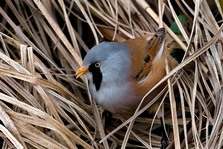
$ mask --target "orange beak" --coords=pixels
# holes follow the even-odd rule
[[[88,72],[88,69],[82,66],[76,71],[75,77],[76,75],[76,79],[85,74]]]

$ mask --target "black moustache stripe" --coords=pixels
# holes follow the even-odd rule
[[[97,67],[96,68],[95,63],[93,63],[89,66],[88,70],[89,68],[89,72],[91,72],[93,77],[93,83],[95,86],[97,92],[100,88],[102,81],[102,74],[100,68],[101,67]]]

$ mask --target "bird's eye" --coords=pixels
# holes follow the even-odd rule
[[[99,62],[97,62],[94,64],[96,68],[99,68],[101,65],[101,63]]]

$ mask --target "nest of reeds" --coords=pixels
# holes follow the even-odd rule
[[[98,106],[91,97],[87,89],[86,80],[82,78],[77,80],[74,75],[81,64],[84,56],[92,46],[104,40],[119,41],[142,36],[155,31],[160,27],[164,27],[168,35],[166,41],[169,47],[173,49],[173,55],[180,62],[174,69],[169,71],[162,81],[167,81],[168,84],[163,92],[163,98],[160,108],[166,109],[163,118],[165,125],[165,130],[168,137],[168,148],[222,148],[223,144],[223,100],[223,93],[222,89],[223,81],[223,68],[222,64],[223,54],[222,35],[223,4],[221,0],[185,1],[178,1],[162,0],[158,1],[148,0],[119,1],[109,0],[81,0],[69,1],[22,0],[16,1],[7,0],[0,3],[0,13],[1,17],[0,32],[0,115],[0,133],[2,148],[137,148],[161,148],[161,142],[160,123],[155,114],[141,114],[137,112],[128,118],[124,118],[119,115],[112,115],[110,123],[104,126],[102,113],[103,109]]]

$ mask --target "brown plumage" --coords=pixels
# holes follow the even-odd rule
[[[135,81],[136,91],[138,97],[141,98],[166,75],[165,68],[165,62],[166,58],[170,63],[171,67],[175,65],[174,63],[176,63],[169,55],[170,50],[166,48],[165,43],[165,38],[166,34],[164,28],[160,28],[155,34],[150,34],[146,36],[140,38],[132,39],[125,41],[124,43],[128,45],[129,48],[132,53],[132,55],[137,55],[133,57],[132,58],[132,68],[133,76],[132,76]],[[145,100],[144,105],[147,103],[157,95],[163,89],[166,84],[165,82],[158,87],[150,94],[149,94]],[[157,109],[158,103],[156,103],[151,107],[149,109],[150,112],[155,112]],[[164,44],[163,47],[164,48],[160,55],[157,54],[163,49],[161,49],[162,44]],[[134,106],[133,110],[136,108]]]

